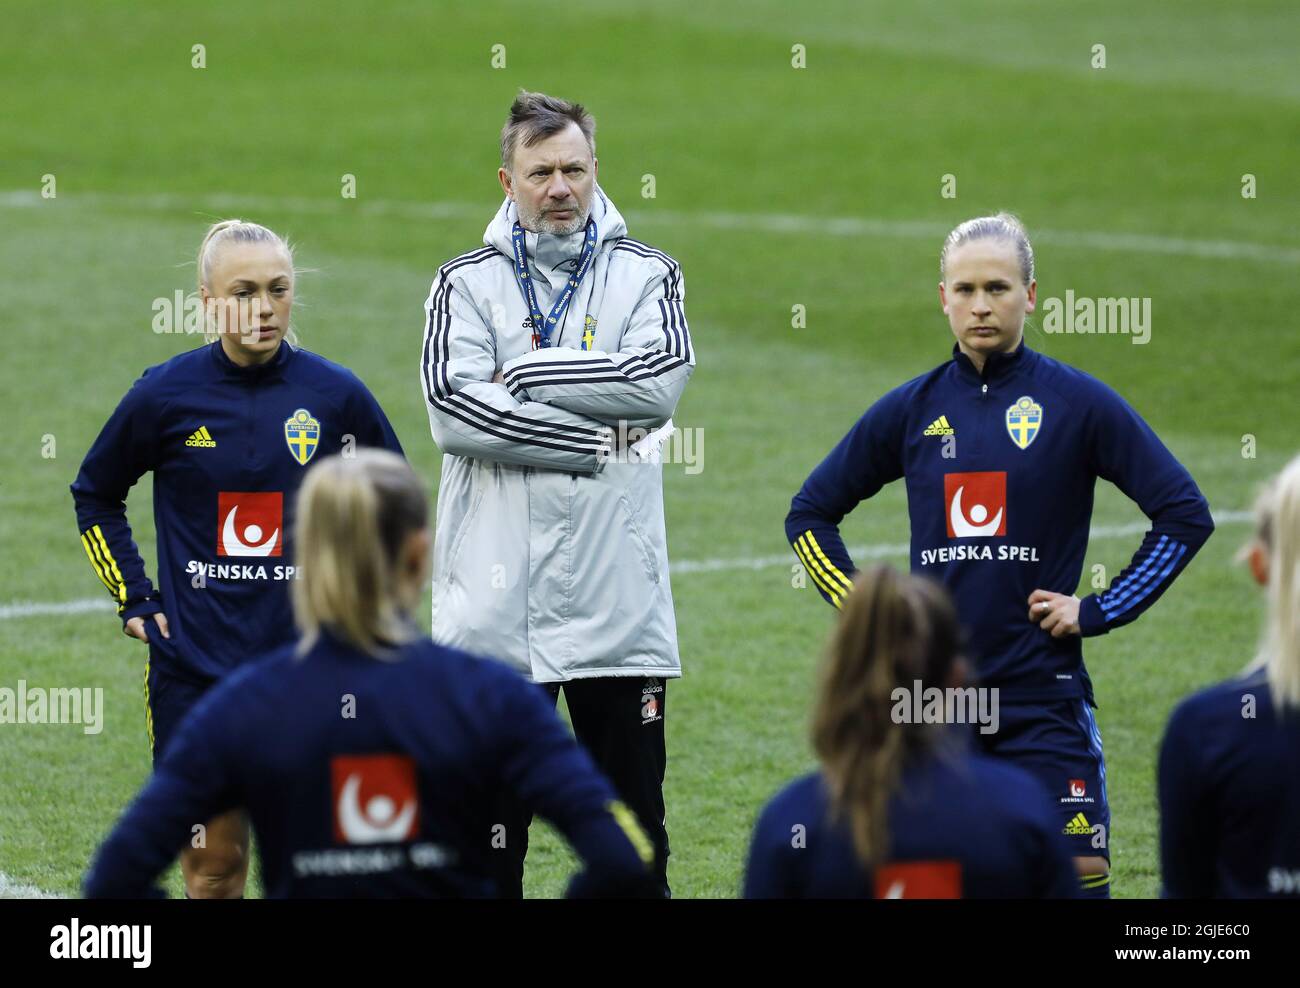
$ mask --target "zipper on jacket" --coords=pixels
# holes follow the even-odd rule
[[[245,386],[249,388],[249,395],[247,403],[248,411],[248,418],[247,441],[245,456],[245,463],[250,470],[255,464],[257,447],[256,438],[257,416],[257,384],[253,382],[247,382]]]
[[[982,441],[987,424],[989,401],[988,395],[989,387],[987,381],[981,381],[980,395],[977,401],[977,426],[974,437],[973,446],[970,452],[974,455],[978,455],[982,449]]]

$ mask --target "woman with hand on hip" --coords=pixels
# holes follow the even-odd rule
[[[837,608],[845,605],[855,568],[837,528],[848,513],[893,480],[905,480],[911,531],[911,569],[945,585],[970,636],[972,659],[981,686],[1000,690],[1001,723],[996,734],[976,736],[989,754],[1009,759],[1034,774],[1054,798],[1062,831],[1071,841],[1085,896],[1109,896],[1109,814],[1103,753],[1081,641],[1134,621],[1166,591],[1214,529],[1207,503],[1191,477],[1132,407],[1100,380],[1027,347],[1022,328],[1037,299],[1033,249],[1020,222],[1006,213],[964,221],[949,234],[940,252],[939,300],[955,340],[950,360],[881,396],[806,480],[786,519],[786,535],[822,595]],[[1087,548],[1096,480],[1109,480],[1137,503],[1152,524],[1129,564],[1102,593],[1076,597]]]
[[[293,500],[309,462],[358,445],[402,451],[396,435],[375,398],[351,371],[293,344],[290,322],[295,286],[292,252],[283,238],[262,225],[230,219],[209,228],[198,253],[198,283],[211,341],[146,370],[116,408],[86,456],[72,488],[82,544],[94,570],[114,598],[126,634],[149,646],[145,674],[146,721],[154,762],[163,755],[184,715],[213,684],[252,658],[293,639],[288,588],[297,575],[291,534]],[[189,898],[242,897],[247,872],[248,834],[245,819],[237,814],[206,822],[180,860]],[[158,584],[152,582],[133,539],[125,504],[129,489],[147,472],[152,472]]]

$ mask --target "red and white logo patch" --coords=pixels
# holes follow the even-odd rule
[[[944,474],[944,490],[948,538],[992,537],[1006,535],[1006,472],[970,472]]]
[[[361,844],[410,841],[419,833],[419,806],[415,763],[409,756],[389,754],[364,756],[336,756],[331,761],[335,839],[342,843]]]
[[[218,556],[237,557],[277,557],[282,554],[283,506],[283,492],[223,492],[218,494]]]
[[[662,720],[662,696],[664,688],[661,680],[655,677],[649,677],[643,684],[641,700],[641,713],[643,725]]]
[[[960,899],[962,890],[960,861],[917,861],[884,865],[875,871],[875,898],[880,899]]]
[[[1070,779],[1069,784],[1070,796],[1076,798],[1086,796],[1086,788],[1085,781],[1080,779]]]

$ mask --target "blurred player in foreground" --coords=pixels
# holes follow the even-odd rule
[[[657,890],[648,868],[654,848],[540,692],[504,665],[438,646],[419,633],[412,617],[429,574],[430,542],[427,493],[404,459],[373,450],[322,461],[308,474],[299,496],[297,540],[303,575],[293,586],[294,616],[303,636],[297,646],[240,669],[211,690],[187,718],[145,788],[106,841],[84,883],[88,897],[145,895],[201,821],[236,808],[246,808],[258,839],[267,894],[272,897],[494,896],[501,890],[495,880],[494,807],[503,790],[534,807],[567,837],[589,868],[570,891],[632,894]]]
[[[1174,898],[1300,897],[1300,460],[1297,456],[1261,495],[1256,508],[1256,532],[1243,553],[1254,579],[1267,590],[1265,633],[1256,659],[1242,676],[1223,682],[1180,703],[1171,716],[1161,750],[1159,766],[1163,895]]]
[[[972,658],[981,686],[999,690],[1001,717],[999,731],[976,737],[989,753],[1012,760],[1035,775],[1057,802],[1058,828],[1071,839],[1082,886],[1089,897],[1108,898],[1110,813],[1101,738],[1092,710],[1095,705],[1080,638],[1104,634],[1136,619],[1168,589],[1214,529],[1208,506],[1192,478],[1132,407],[1100,380],[1028,348],[1023,338],[1024,320],[1037,301],[1033,249],[1018,219],[1001,214],[965,221],[950,233],[941,250],[939,298],[954,338],[952,359],[892,390],[876,401],[806,480],[785,520],[787,537],[825,599],[842,607],[855,569],[837,528],[845,515],[888,483],[905,478],[911,533],[911,569],[944,583],[971,638]],[[1136,502],[1152,524],[1130,563],[1102,593],[1075,597],[1087,548],[1096,480],[1109,480]]]
[[[913,722],[897,715],[899,690],[909,696],[916,687],[960,690],[967,686],[968,669],[961,655],[957,616],[947,593],[934,582],[878,565],[860,574],[846,601],[823,668],[813,721],[813,745],[822,769],[791,784],[766,806],[756,825],[743,892],[750,898],[905,898],[1072,897],[1077,891],[1074,869],[1045,791],[1031,775],[1007,763],[973,752],[966,729],[940,723]]]
[[[397,437],[374,397],[351,371],[294,345],[290,320],[296,285],[292,253],[282,236],[256,223],[228,219],[210,227],[197,253],[198,281],[209,343],[146,370],[119,404],[84,459],[72,489],[83,547],[94,569],[115,600],[126,634],[148,644],[145,678],[146,723],[154,761],[164,754],[181,719],[213,684],[245,662],[293,640],[288,589],[296,573],[292,539],[292,503],[308,463],[348,447],[371,446],[402,452]],[[243,894],[248,862],[248,824],[240,814],[207,822],[180,859],[189,898],[237,898]],[[152,472],[158,588],[149,579],[126,517],[127,491],[147,472]]]

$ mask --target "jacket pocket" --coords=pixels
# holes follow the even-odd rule
[[[473,526],[486,492],[480,489],[475,495],[458,531],[449,554],[447,563],[446,584],[450,585],[455,575],[457,565],[462,548]]]
[[[630,533],[640,552],[647,575],[653,583],[660,584],[660,575],[643,532],[636,518],[631,504],[626,494],[619,494],[619,501],[623,508],[627,520]]]

